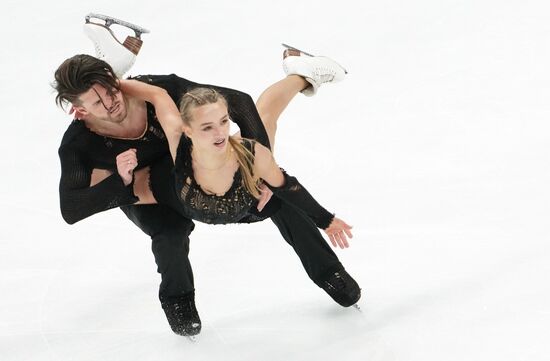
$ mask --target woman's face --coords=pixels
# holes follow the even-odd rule
[[[218,100],[218,102],[199,106],[191,110],[191,121],[189,126],[184,126],[184,131],[188,137],[192,139],[194,147],[205,151],[214,152],[224,152],[227,148],[230,124],[229,121],[228,110],[225,104],[222,100]]]

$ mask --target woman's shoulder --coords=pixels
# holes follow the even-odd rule
[[[238,135],[232,135],[233,140],[242,145],[249,151],[253,154],[255,153],[255,145],[259,143],[258,142],[252,139],[242,137]]]

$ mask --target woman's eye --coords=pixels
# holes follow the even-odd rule
[[[203,131],[208,131],[213,128],[209,126],[204,128],[203,127]]]

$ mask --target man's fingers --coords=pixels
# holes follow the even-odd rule
[[[136,150],[135,148],[131,148],[117,155],[117,159],[119,157],[127,156],[125,155],[133,154],[135,155],[137,151]]]
[[[117,161],[117,163],[126,163],[130,161],[135,162],[137,162],[137,157],[135,153],[131,152],[126,153],[126,152],[118,155],[116,159]]]

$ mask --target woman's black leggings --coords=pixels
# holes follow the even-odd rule
[[[301,211],[288,204],[281,202],[281,209],[271,216],[271,219],[278,228],[281,234],[288,244],[293,247],[309,277],[318,285],[331,273],[343,268],[336,255],[321,234],[319,230],[310,218]]]

